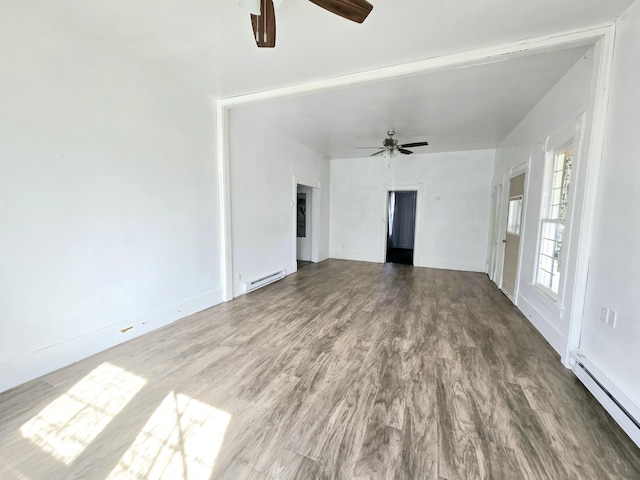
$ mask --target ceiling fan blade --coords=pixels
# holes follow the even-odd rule
[[[365,0],[309,0],[313,3],[337,15],[358,23],[362,23],[367,17],[373,8],[372,4]]]
[[[354,147],[354,149],[377,149],[381,148],[380,146],[370,147],[358,146],[360,147]]]
[[[400,145],[400,147],[406,147],[410,148],[412,147],[427,146],[428,144],[427,140],[422,142],[408,143]]]
[[[381,154],[385,152],[385,150],[381,150],[375,153],[370,155],[371,157],[380,155]]]
[[[411,154],[413,154],[413,152],[409,150],[399,147],[398,149],[401,153],[406,155]]]
[[[263,48],[271,48],[275,47],[276,35],[276,26],[274,6],[272,0],[260,0],[261,15],[251,15],[251,22],[257,46]]]

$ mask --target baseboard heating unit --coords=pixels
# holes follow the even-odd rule
[[[605,409],[615,420],[633,441],[640,448],[640,408],[633,402],[621,391],[612,384],[604,379],[607,378],[594,366],[580,350],[575,350],[572,355],[574,360],[573,369],[574,373]]]
[[[277,272],[266,275],[260,278],[247,282],[247,293],[250,292],[274,282],[282,279],[286,276],[284,270],[282,270]]]

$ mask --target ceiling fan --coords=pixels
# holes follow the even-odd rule
[[[275,10],[284,0],[238,0],[240,5],[248,9],[251,13],[251,22],[257,46],[263,48],[275,48],[276,32]],[[337,15],[358,23],[362,23],[367,17],[374,7],[367,0],[309,0],[313,3]]]
[[[401,144],[399,145],[397,139],[393,138],[395,134],[395,130],[389,130],[387,133],[388,137],[383,142],[382,149],[379,151],[370,155],[371,156],[375,156],[382,155],[386,157],[394,157],[401,153],[406,155],[414,153],[406,148],[425,146],[429,145],[427,141],[416,142]],[[379,147],[354,147],[357,148],[381,148]]]

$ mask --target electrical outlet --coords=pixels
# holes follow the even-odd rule
[[[608,308],[602,306],[600,319],[603,323],[608,324],[608,315],[609,311]]]

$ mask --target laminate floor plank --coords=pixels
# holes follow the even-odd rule
[[[431,365],[423,367],[420,377],[415,377],[405,385],[405,409],[401,450],[395,478],[402,479],[438,479],[438,422],[433,420],[438,418],[437,408],[436,379],[435,367]]]
[[[584,479],[640,479],[640,452],[569,370],[565,370],[553,349],[484,274],[334,260],[306,266],[283,280],[236,299],[201,312],[0,394],[0,479],[9,479],[209,478],[214,479],[345,479]]]
[[[318,464],[322,465],[321,477],[330,478],[350,478],[356,463],[357,455],[365,437],[368,420],[371,416],[378,390],[376,385],[357,383],[349,387],[346,394],[331,412],[330,417],[324,422],[311,443],[313,448],[309,449],[310,456],[318,458]]]

